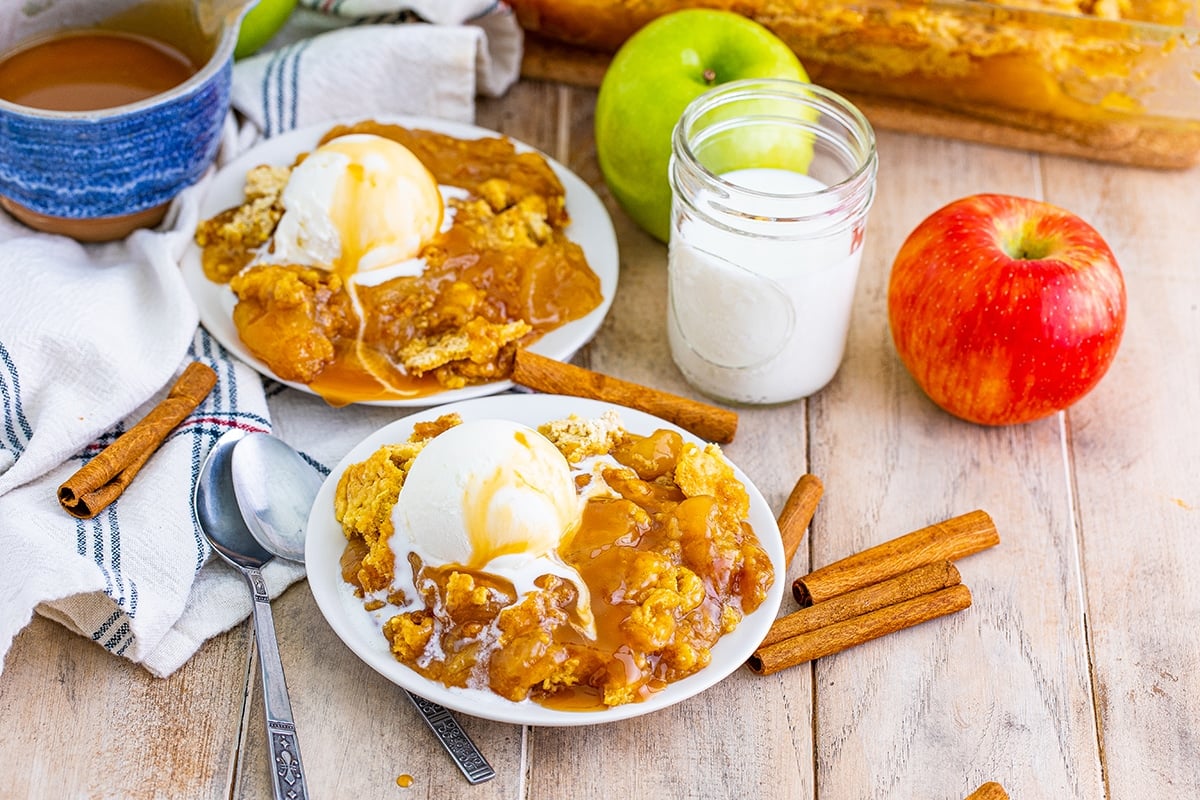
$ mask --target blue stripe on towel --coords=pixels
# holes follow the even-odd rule
[[[12,451],[14,460],[21,456],[33,433],[32,428],[24,412],[21,394],[19,372],[7,348],[0,341],[0,362],[4,366],[0,373],[0,400],[2,400],[4,412],[4,429],[5,441],[0,444],[3,448]]]
[[[125,604],[125,584],[120,565],[121,551],[119,517],[117,511],[119,503],[115,502],[106,509],[105,515],[109,528],[109,550],[107,556],[107,563],[111,570],[115,591],[109,593],[120,607]]]
[[[272,77],[283,54],[282,50],[274,52],[268,63],[263,76],[261,89],[263,108],[263,135],[268,138],[273,135],[274,131],[271,110],[272,106],[271,101],[272,94],[271,89]]]
[[[287,121],[287,130],[295,129],[298,123],[298,103],[300,94],[299,89],[300,63],[304,53],[311,44],[312,39],[305,39],[295,44],[295,53],[289,64],[290,80],[290,90],[289,117]]]
[[[126,591],[126,579],[121,570],[121,550],[118,519],[119,499],[111,504],[102,514],[88,520],[80,520],[76,523],[77,527],[76,547],[81,555],[90,556],[105,579],[105,592],[119,607],[128,608],[130,600]]]
[[[201,469],[203,456],[207,451],[204,447],[203,438],[194,425],[191,429],[191,452],[189,498],[194,497]],[[193,515],[193,532],[196,549],[195,571],[199,572],[210,552],[210,548]],[[211,348],[211,341],[204,329],[199,329],[188,356],[204,360],[203,351]],[[197,410],[202,409],[214,401],[213,395],[216,393],[215,388]]]
[[[295,128],[298,120],[299,78],[299,64],[304,53],[312,42],[306,39],[286,46],[276,51],[268,64],[263,81],[264,134],[267,138]]]
[[[94,641],[99,641],[116,622],[122,615],[121,612],[114,612],[97,630],[93,632],[92,637]]]
[[[278,59],[276,63],[276,67],[270,86],[273,104],[275,110],[273,124],[267,135],[272,136],[282,132],[286,129],[283,120],[283,77],[285,70],[285,63],[291,52],[291,47],[285,47],[280,50]]]
[[[104,546],[104,534],[101,516],[92,518],[88,523],[91,529],[91,535],[92,545],[91,556],[106,580],[105,593],[113,597],[113,584],[111,576],[103,558]]]
[[[127,620],[117,628],[112,637],[103,643],[104,647],[112,652],[123,653],[125,648],[128,647],[132,640],[130,634],[131,630]],[[119,651],[116,649],[119,643],[123,645]],[[125,639],[124,643],[121,642]]]
[[[219,409],[225,392],[233,382],[231,369],[225,369],[219,361],[225,360],[225,367],[230,367],[228,359],[220,359],[216,352],[225,353],[205,329],[199,327],[189,351],[189,356],[205,362],[218,373],[218,381],[214,388],[197,409],[210,415]],[[193,434],[190,496],[194,496],[203,460],[209,448],[205,446],[205,439],[198,426],[193,428]],[[211,548],[193,515],[193,532],[196,549],[195,571],[199,571],[211,552]]]
[[[306,453],[302,452],[298,452],[302,459],[316,470],[326,477],[331,473],[331,469]]]

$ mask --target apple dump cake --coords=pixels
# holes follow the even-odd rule
[[[612,411],[599,418],[568,417],[533,429],[495,418],[462,422],[454,413],[416,426],[408,440],[387,445],[345,471],[337,484],[334,512],[347,538],[341,573],[379,623],[395,658],[426,677],[452,687],[488,690],[511,701],[531,700],[559,710],[595,710],[643,700],[669,683],[695,673],[710,663],[711,648],[763,602],[774,579],[774,567],[749,523],[749,493],[717,445],[697,445],[666,429],[643,436],[628,432]]]
[[[687,7],[733,11],[761,23],[786,43],[799,57],[813,82],[872,103],[868,117],[878,126],[954,135],[965,118],[1039,134],[1025,140],[1040,142],[1048,149],[1155,167],[1185,167],[1200,158],[1200,7],[1192,0],[1010,0],[1006,3],[966,0],[511,0],[515,13],[536,46],[539,39],[611,53],[650,20]]]
[[[569,221],[563,186],[545,159],[535,152],[519,152],[504,138],[462,139],[431,131],[365,122],[329,130],[314,150],[287,167],[259,165],[246,175],[244,202],[200,223],[195,235],[207,279],[228,284],[238,299],[232,315],[241,341],[281,379],[304,384],[332,403],[414,397],[507,377],[516,348],[590,312],[602,302],[600,283],[580,247],[563,233]]]

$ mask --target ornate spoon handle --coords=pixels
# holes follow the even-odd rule
[[[492,779],[495,775],[495,771],[448,710],[409,691],[408,696],[470,784],[477,784]]]
[[[297,735],[278,647],[269,598],[261,573],[257,568],[243,568],[243,572],[253,591],[253,611],[255,638],[258,650],[272,773],[272,783],[275,800],[309,800],[301,759]]]

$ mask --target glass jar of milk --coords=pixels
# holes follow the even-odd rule
[[[755,79],[722,84],[691,102],[674,130],[670,175],[673,197],[669,253],[668,334],[673,360],[697,390],[720,400],[742,403],[777,403],[811,395],[827,384],[838,369],[845,347],[868,212],[874,196],[877,160],[874,133],[862,113],[842,97],[821,87],[792,81]]]

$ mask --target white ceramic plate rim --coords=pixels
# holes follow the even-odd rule
[[[407,440],[414,423],[456,411],[465,420],[496,418],[510,420],[533,426],[574,413],[592,419],[611,409],[618,412],[627,430],[647,434],[660,427],[676,430],[687,440],[700,443],[698,438],[661,419],[642,412],[597,401],[554,395],[525,395],[507,394],[471,400],[418,412],[391,423],[362,440],[334,468],[317,495],[308,523],[305,557],[309,585],[321,613],[342,641],[364,662],[390,681],[431,701],[466,714],[502,722],[546,726],[588,725],[627,719],[660,710],[704,691],[740,668],[762,640],[779,610],[786,581],[782,543],[776,520],[763,496],[739,468],[734,469],[750,496],[750,521],[775,569],[775,580],[763,604],[713,647],[711,664],[698,672],[668,686],[645,701],[596,711],[560,711],[529,701],[515,703],[488,692],[450,688],[426,678],[397,661],[390,652],[387,642],[341,575],[340,560],[346,540],[332,509],[338,479],[349,465],[364,460],[382,445]]]
[[[584,316],[542,336],[529,350],[565,362],[596,334],[616,294],[619,265],[616,235],[609,214],[592,188],[566,167],[542,153],[565,187],[566,207],[571,220],[564,233],[581,246],[592,269],[600,279],[602,298],[600,305]],[[350,125],[363,120],[335,121],[292,131],[263,141],[218,170],[200,202],[199,219],[205,219],[242,202],[246,171],[260,164],[289,166],[298,154],[312,149],[323,135],[338,124]],[[198,308],[200,321],[221,345],[261,374],[309,394],[315,394],[306,384],[281,380],[267,365],[250,353],[241,340],[231,317],[236,298],[226,285],[209,281],[203,271],[199,246],[190,240],[181,261],[184,280]],[[423,407],[497,393],[512,388],[511,381],[496,381],[418,397],[365,401],[360,404],[394,407]],[[504,136],[497,132],[468,124],[430,118],[403,116],[379,116],[369,118],[377,122],[431,130],[465,139]],[[537,151],[526,144],[508,137],[519,151]]]

